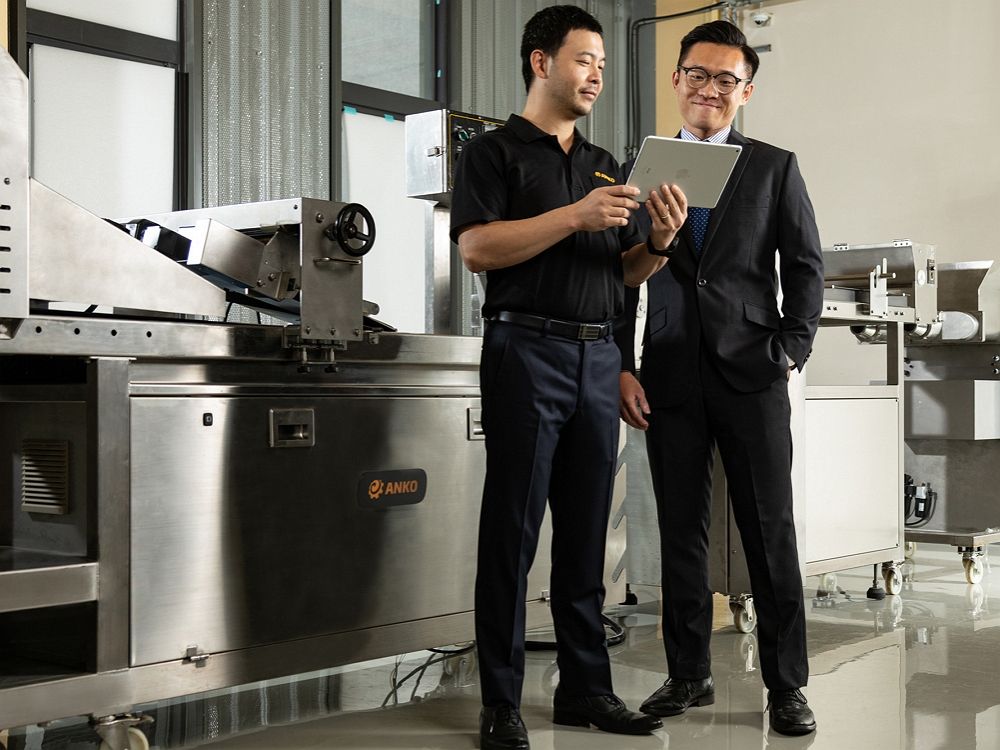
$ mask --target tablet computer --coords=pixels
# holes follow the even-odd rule
[[[678,185],[685,193],[689,206],[709,208],[714,208],[718,201],[742,149],[739,145],[709,143],[646,135],[627,181],[628,185],[638,187],[641,192],[637,199],[641,202],[648,198],[649,193],[665,183]]]

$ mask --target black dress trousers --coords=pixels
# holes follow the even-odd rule
[[[483,705],[520,705],[524,670],[525,601],[539,593],[526,591],[527,575],[535,555],[547,497],[552,514],[551,607],[558,646],[557,658],[562,689],[571,695],[599,695],[612,693],[610,668],[602,622],[604,553],[618,442],[618,379],[621,355],[611,336],[593,341],[576,341],[506,323],[490,322],[485,333],[481,363],[482,419],[486,439],[487,468],[480,521],[475,601],[477,638]]]
[[[712,465],[716,443],[724,466],[732,508],[745,551],[758,620],[758,643],[763,681],[770,690],[804,687],[808,678],[805,615],[792,508],[790,410],[786,380],[783,376],[762,390],[748,393],[733,389],[702,350],[695,386],[688,397],[672,407],[652,409],[647,436],[647,449],[656,498],[661,542],[663,609],[663,634],[669,674],[680,679],[699,679],[709,676],[713,601],[708,579],[708,558]]]

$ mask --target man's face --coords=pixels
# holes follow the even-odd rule
[[[713,78],[699,90],[690,86],[683,71],[675,71],[672,76],[673,86],[677,95],[680,113],[687,129],[695,135],[704,139],[731,125],[740,106],[749,101],[754,84],[741,82],[729,94],[720,94],[716,88]],[[732,46],[701,42],[692,46],[681,65],[687,68],[700,67],[710,75],[729,73],[741,80],[750,77],[750,70],[740,49]]]
[[[565,114],[578,118],[589,114],[603,87],[603,70],[606,63],[602,35],[581,29],[576,29],[567,33],[562,45],[554,56],[545,58],[543,63],[547,74],[546,89],[553,104]]]

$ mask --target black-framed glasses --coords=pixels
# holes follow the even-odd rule
[[[710,74],[704,69],[700,67],[692,67],[678,66],[677,70],[683,72],[688,85],[695,89],[703,88],[711,79],[717,91],[721,94],[730,94],[742,82],[750,82],[753,78],[739,78],[729,73]]]

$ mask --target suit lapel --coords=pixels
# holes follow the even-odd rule
[[[750,156],[753,147],[750,141],[733,129],[728,136],[727,143],[742,146],[742,150],[735,166],[715,208],[711,212],[708,226],[702,247],[701,255],[703,258],[710,246],[715,233],[725,215],[732,197],[739,183]],[[689,228],[687,234],[688,243],[693,246]]]

